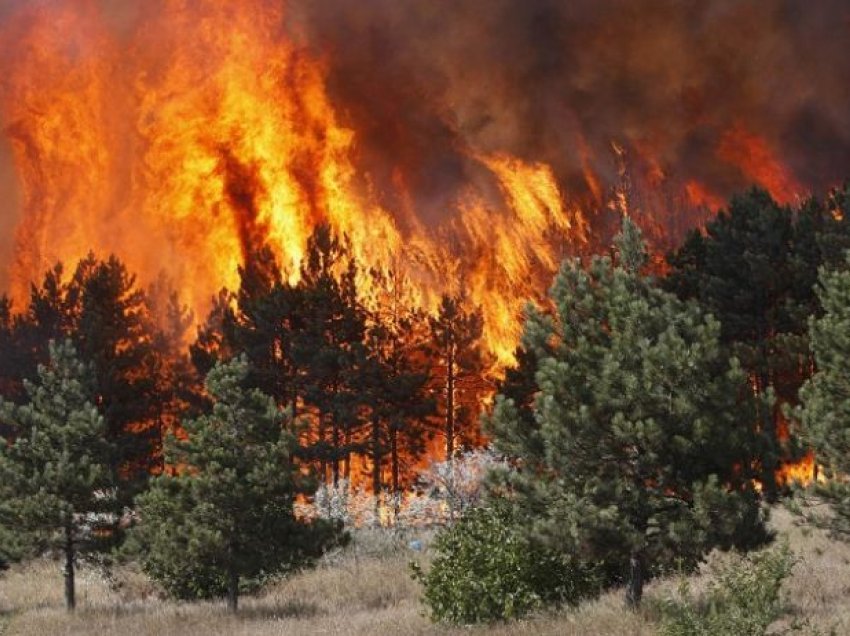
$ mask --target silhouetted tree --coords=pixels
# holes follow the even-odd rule
[[[367,359],[355,390],[364,398],[368,411],[368,437],[364,445],[364,454],[371,461],[373,491],[377,502],[385,484],[384,469],[389,463],[390,477],[389,486],[396,500],[401,490],[402,470],[411,468],[424,454],[430,434],[428,419],[434,412],[436,406],[428,391],[429,380],[427,349],[429,332],[426,318],[423,312],[412,307],[410,291],[403,276],[395,272],[372,272],[372,283],[375,308],[370,312],[366,334]]]
[[[436,383],[438,409],[442,422],[442,434],[445,439],[446,460],[450,461],[454,455],[458,442],[468,441],[473,434],[477,416],[477,404],[483,387],[484,361],[480,346],[483,332],[483,318],[480,310],[465,308],[466,300],[461,296],[444,295],[441,299],[437,314],[429,319],[432,337],[432,352],[435,361],[434,378]]]

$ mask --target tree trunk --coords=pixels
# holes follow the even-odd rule
[[[382,451],[380,441],[380,425],[378,416],[373,416],[372,421],[372,450],[373,472],[372,476],[373,484],[373,492],[375,503],[375,510],[376,520],[380,521],[380,514],[382,482]]]
[[[400,465],[398,447],[398,432],[395,425],[391,425],[390,432],[391,473],[394,512],[394,517],[397,519],[400,512],[400,504],[399,500],[400,492]]]
[[[339,431],[339,427],[336,416],[332,415],[332,462],[333,484],[335,487],[339,485],[340,475],[340,463],[339,452],[340,446]]]
[[[328,452],[325,444],[326,440],[326,420],[323,412],[319,409],[317,418],[318,430],[317,432],[318,436],[319,460],[321,477],[324,485],[328,484],[329,471],[328,460]]]
[[[351,427],[350,423],[345,428],[343,441],[344,445],[343,468],[343,473],[344,479],[350,483],[351,477],[351,452],[352,438]]]
[[[446,418],[446,427],[445,431],[446,441],[446,461],[452,461],[454,453],[455,421],[454,392],[455,388],[454,351],[454,345],[450,343],[449,347],[447,361],[447,395]]]
[[[626,592],[626,602],[628,607],[632,609],[638,609],[642,599],[644,580],[644,557],[641,551],[633,551],[630,557],[630,572],[628,586]]]
[[[239,576],[232,565],[228,572],[227,595],[227,604],[228,612],[235,614],[238,609],[239,579]]]
[[[75,555],[73,537],[73,526],[70,519],[66,521],[65,532],[65,544],[64,548],[65,556],[65,567],[64,576],[66,609],[70,612],[74,612],[76,606],[75,591]]]
[[[778,486],[776,482],[776,473],[779,467],[779,463],[777,455],[779,443],[775,423],[775,416],[772,408],[765,408],[764,404],[759,404],[761,410],[763,430],[769,440],[770,447],[767,451],[766,456],[762,458],[762,474],[764,499],[769,503],[775,503],[778,499]],[[757,353],[758,380],[760,397],[764,397],[771,383],[771,367],[767,339],[773,330],[769,326],[763,319],[759,319],[757,329],[758,344]],[[761,312],[762,306],[767,302],[761,301],[758,308]]]

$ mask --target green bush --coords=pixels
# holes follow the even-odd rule
[[[724,568],[710,585],[702,598],[694,598],[685,582],[680,586],[678,597],[666,599],[660,603],[661,624],[659,632],[661,636],[764,636],[772,623],[783,615],[785,610],[780,593],[781,585],[793,569],[794,557],[786,544],[775,549],[759,553]]]
[[[488,509],[472,510],[458,522],[439,532],[434,544],[436,555],[427,573],[416,564],[412,564],[415,578],[424,585],[424,599],[429,608],[433,620],[464,624],[516,618],[545,605],[574,602],[597,591],[599,586],[592,570],[575,563],[567,556],[534,544],[511,519],[506,511]]]

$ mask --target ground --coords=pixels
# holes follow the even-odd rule
[[[276,634],[471,634],[521,635],[528,634],[647,636],[655,632],[649,609],[639,615],[624,610],[621,592],[613,592],[573,609],[539,615],[525,621],[467,629],[431,625],[419,601],[419,587],[409,576],[410,559],[427,559],[427,555],[408,550],[407,541],[367,532],[359,534],[353,546],[314,569],[294,576],[268,588],[261,596],[243,598],[239,617],[228,616],[222,603],[176,603],[159,599],[153,586],[134,568],[120,569],[111,583],[93,569],[84,569],[79,577],[78,612],[70,617],[63,608],[61,569],[56,562],[41,560],[13,568],[0,578],[0,636],[34,635],[189,636],[194,634],[238,636]],[[804,625],[803,633],[850,634],[850,546],[832,541],[823,532],[797,526],[792,515],[780,508],[773,512],[773,523],[780,537],[787,537],[799,560],[784,589],[793,613],[776,628],[796,623]],[[674,577],[653,583],[646,592],[649,599],[663,597],[677,586]],[[708,575],[692,576],[692,588],[699,590]]]

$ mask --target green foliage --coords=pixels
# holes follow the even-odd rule
[[[110,466],[119,477],[117,495],[123,505],[130,505],[135,494],[143,488],[151,471],[161,465],[161,425],[176,419],[181,401],[176,394],[179,387],[185,390],[190,380],[179,364],[181,357],[176,351],[191,321],[173,297],[169,304],[148,296],[137,286],[135,278],[116,257],[100,260],[90,253],[69,273],[59,264],[46,273],[40,285],[32,285],[28,306],[18,309],[23,312],[9,318],[8,305],[0,298],[0,396],[20,404],[24,402],[23,380],[35,378],[38,364],[46,364],[49,359],[48,342],[69,339],[91,372],[91,393],[105,422],[104,434],[112,450]]]
[[[575,549],[584,559],[620,565],[621,574],[629,577],[631,600],[639,602],[643,579],[657,569],[683,560],[693,564],[713,545],[729,546],[740,540],[763,539],[766,535],[750,469],[763,445],[753,428],[753,406],[743,370],[720,344],[720,324],[697,307],[661,290],[636,270],[641,260],[632,228],[621,243],[622,265],[596,257],[586,269],[577,261],[565,262],[550,293],[553,314],[530,310],[522,343],[532,354],[537,390],[530,419],[513,400],[498,395],[492,415],[485,422],[497,450],[518,460],[523,470],[506,472],[493,480],[496,488],[508,493],[519,517],[529,519],[530,532],[563,550]]]
[[[93,381],[91,370],[79,360],[71,342],[49,344],[50,364],[38,367],[38,381],[24,383],[29,402],[23,407],[0,401],[0,418],[11,425],[13,441],[0,447],[0,519],[12,535],[10,557],[24,540],[40,547],[64,551],[66,564],[66,598],[69,609],[74,607],[73,572],[77,552],[99,550],[114,530],[114,477],[109,464],[112,450],[105,438],[105,421],[91,401]]]
[[[827,516],[810,514],[811,520],[830,529],[833,535],[844,540],[850,540],[850,486],[844,477],[850,473],[850,253],[847,254],[844,268],[835,270],[821,269],[820,282],[817,292],[824,311],[821,317],[813,317],[810,322],[810,334],[817,371],[801,390],[800,397],[802,404],[794,413],[802,425],[806,441],[813,449],[827,479],[826,483],[814,486],[818,494],[829,503],[833,514]]]
[[[760,395],[766,396],[771,389],[777,398],[776,405],[760,404],[758,418],[772,445],[761,454],[763,473],[760,478],[770,499],[775,496],[776,485],[773,478],[781,460],[798,458],[801,452],[793,435],[789,441],[780,440],[776,432],[778,411],[783,405],[796,403],[798,392],[811,367],[806,323],[809,316],[820,312],[821,308],[813,289],[820,265],[832,264],[850,242],[850,220],[847,189],[832,191],[824,202],[809,199],[795,211],[779,205],[764,191],[754,189],[732,199],[728,208],[707,224],[704,232],[694,231],[680,248],[668,257],[672,270],[664,282],[665,287],[683,299],[695,299],[721,322],[721,340],[740,360]]]
[[[214,403],[211,413],[184,423],[185,437],[170,436],[165,446],[168,470],[153,480],[149,491],[139,498],[140,523],[132,532],[133,546],[138,550],[144,569],[173,595],[181,598],[210,597],[227,594],[231,609],[235,610],[240,587],[251,581],[279,573],[315,558],[337,537],[336,528],[322,521],[309,524],[296,519],[293,512],[294,497],[312,492],[312,484],[292,461],[297,441],[273,400],[258,390],[242,388],[249,370],[245,358],[216,365],[207,377],[206,388]]]
[[[19,561],[25,553],[24,536],[20,533],[10,529],[9,525],[4,525],[4,521],[0,519],[0,572],[7,569],[13,563]]]
[[[437,553],[427,573],[413,563],[414,575],[425,587],[424,598],[434,620],[462,624],[468,624],[515,618],[551,603],[573,603],[596,592],[599,588],[598,581],[590,569],[572,561],[563,554],[532,542],[506,510],[479,508],[471,511],[456,523],[442,530],[436,539],[433,548]]]
[[[785,611],[781,596],[781,585],[789,575],[794,565],[794,558],[787,544],[777,548],[755,554],[743,560],[729,565],[719,573],[702,598],[695,598],[685,580],[678,590],[678,596],[661,601],[658,606],[661,618],[659,632],[660,636],[764,636],[771,624],[782,616]]]

